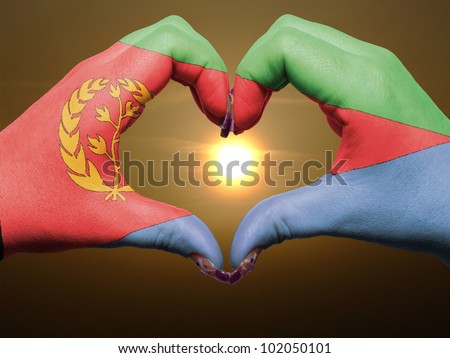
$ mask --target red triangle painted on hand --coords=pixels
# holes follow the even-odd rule
[[[331,127],[342,139],[331,173],[335,174],[366,167],[388,161],[444,143],[450,142],[450,137],[387,119],[350,109],[345,109],[321,103],[320,107],[324,112]]]

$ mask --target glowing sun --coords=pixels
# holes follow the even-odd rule
[[[240,186],[242,181],[252,178],[248,171],[257,172],[257,168],[254,163],[257,159],[257,150],[254,149],[250,143],[242,140],[232,140],[228,139],[221,144],[215,147],[211,154],[212,160],[216,160],[221,165],[223,174],[222,177],[223,184],[227,186]]]

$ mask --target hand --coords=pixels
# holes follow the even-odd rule
[[[260,38],[247,53],[238,67],[234,90],[235,133],[239,133],[252,127],[258,122],[273,91],[280,90],[289,83],[318,104],[330,126],[342,138],[333,169],[315,183],[262,201],[249,212],[238,227],[231,249],[231,264],[236,267],[252,249],[264,249],[288,239],[327,235],[360,239],[398,248],[416,250],[433,254],[450,265],[450,122],[417,83],[395,55],[383,48],[361,41],[328,27],[287,15],[277,20],[265,35]]]
[[[127,185],[120,170],[119,151],[120,135],[135,122],[144,109],[146,103],[162,90],[171,78],[190,87],[194,98],[203,113],[214,123],[221,125],[227,109],[228,79],[225,65],[213,47],[180,17],[171,16],[151,26],[128,35],[105,51],[79,64],[54,87],[10,126],[0,133],[0,228],[0,259],[17,252],[47,252],[89,247],[114,247],[129,246],[161,249],[192,258],[203,272],[221,279],[223,258],[218,244],[204,223],[187,211],[140,196]]]

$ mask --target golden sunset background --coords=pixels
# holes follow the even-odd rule
[[[165,252],[127,248],[111,250],[85,249],[53,254],[17,254],[0,263],[0,337],[7,337],[171,337],[222,336],[237,337],[260,336],[291,337],[332,336],[349,337],[450,336],[450,268],[429,255],[392,249],[353,240],[322,237],[286,242],[262,253],[254,272],[236,286],[227,286],[202,276],[190,261]],[[449,2],[435,0],[425,1],[301,1],[126,1],[44,1],[2,2],[0,6],[0,129],[5,128],[55,84],[77,63],[104,50],[125,35],[172,14],[180,15],[212,43],[227,65],[231,82],[240,60],[250,47],[281,14],[289,13],[334,27],[355,37],[390,49],[397,55],[439,107],[449,116],[450,48]],[[219,137],[219,129],[208,121],[197,108],[188,89],[173,81],[148,106],[143,116],[122,138],[122,150],[130,151],[133,159],[161,161],[170,159],[179,150],[183,158],[193,150],[204,160],[213,159],[214,147],[228,141]],[[328,127],[318,107],[290,87],[273,96],[260,123],[241,138],[255,151],[256,157],[270,151],[275,160],[291,159],[300,165],[307,160],[324,161],[326,150],[337,150],[339,139]],[[228,253],[235,230],[248,210],[266,197],[289,190],[285,186],[270,187],[263,184],[249,188],[206,187],[139,187],[131,170],[130,183],[143,195],[187,209],[202,219],[211,229],[221,246],[228,270]],[[45,121],[47,114],[43,113],[36,121]],[[315,178],[323,174],[322,170],[312,173]],[[44,185],[46,178],[34,178]],[[232,139],[233,143],[241,141],[240,136]]]

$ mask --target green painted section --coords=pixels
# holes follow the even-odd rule
[[[291,15],[284,15],[253,45],[241,62],[236,73],[243,78],[251,80],[271,89],[280,90],[289,83],[303,93],[330,105],[357,110],[420,128],[450,136],[450,121],[439,109],[432,100],[418,84],[396,56],[386,49],[358,40],[332,28],[307,21]]]
[[[141,29],[130,34],[121,39],[120,42],[140,48],[152,51],[172,57],[175,61],[197,65],[210,69],[227,72],[225,64],[212,45],[203,37],[196,32],[183,18],[174,15],[165,18],[157,23],[148,27]]]

